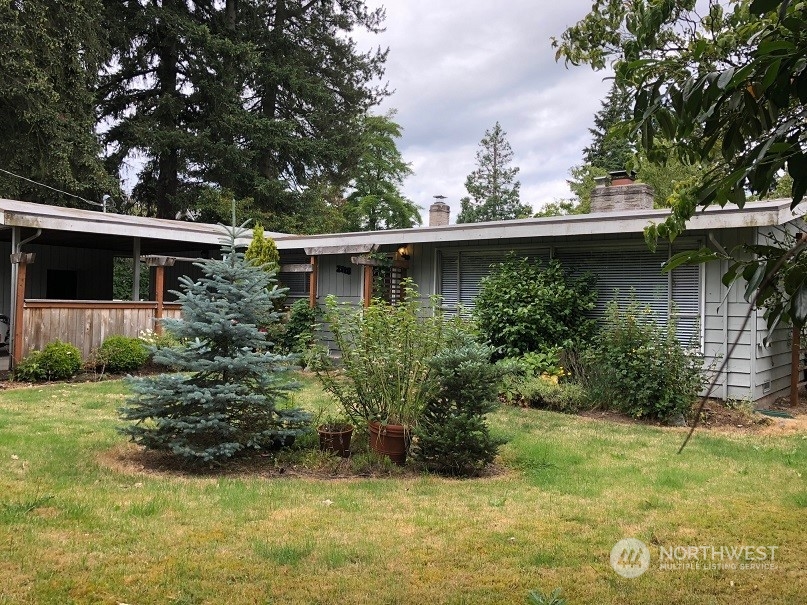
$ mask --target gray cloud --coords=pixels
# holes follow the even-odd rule
[[[446,195],[455,217],[465,192],[464,179],[474,169],[476,148],[485,131],[498,120],[507,132],[522,186],[522,200],[537,208],[554,199],[571,196],[565,181],[569,168],[581,161],[582,148],[590,141],[588,130],[609,86],[603,75],[584,67],[566,69],[562,63],[556,63],[549,40],[583,17],[591,7],[590,0],[572,0],[550,4],[533,0],[504,0],[498,3],[479,0],[388,0],[386,33],[370,37],[357,32],[355,37],[361,46],[390,47],[386,78],[395,93],[382,104],[382,111],[394,107],[405,134],[398,145],[405,159],[412,163],[415,174],[405,182],[404,194],[426,209],[436,194]]]

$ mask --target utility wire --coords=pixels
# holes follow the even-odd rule
[[[61,190],[40,182],[27,178],[4,169],[0,168],[0,172],[4,173],[31,183],[37,185],[41,186],[59,193],[76,198],[89,204],[100,207],[105,209],[105,204],[89,200],[80,196]]]

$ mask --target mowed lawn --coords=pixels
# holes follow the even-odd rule
[[[501,450],[502,473],[481,479],[454,480],[431,476],[336,479],[195,476],[140,471],[113,462],[130,448],[118,433],[116,410],[126,397],[123,383],[113,382],[40,386],[0,391],[0,603],[252,604],[257,603],[351,604],[526,603],[529,590],[562,588],[568,603],[804,603],[807,599],[807,434],[771,436],[698,432],[682,455],[675,454],[684,434],[681,430],[621,424],[520,408],[502,408],[490,418],[496,433],[510,440]],[[659,549],[680,546],[738,547],[776,546],[773,569],[659,569]],[[610,567],[610,552],[616,541],[635,536],[651,547],[650,569],[636,579],[622,578]],[[297,398],[307,405],[320,405],[324,397],[312,381]]]

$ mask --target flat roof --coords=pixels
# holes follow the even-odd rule
[[[268,231],[280,250],[313,248],[326,249],[340,249],[415,243],[437,243],[473,240],[484,241],[640,233],[652,223],[661,223],[670,214],[668,209],[625,211],[565,216],[365,232],[312,235],[294,235]],[[219,246],[223,235],[220,225],[117,214],[0,199],[0,226],[48,230],[50,238],[42,237],[38,242],[102,248],[125,249],[128,245],[123,238],[141,237],[144,254],[150,249],[178,250],[196,245],[211,248]],[[733,204],[699,211],[688,223],[687,232],[781,225],[807,214],[807,201],[790,210],[790,200],[781,199],[761,202],[749,202],[742,209]],[[81,234],[96,235],[90,242]],[[248,243],[248,238],[243,238],[240,243]]]
[[[398,245],[412,243],[440,243],[472,240],[485,241],[613,234],[640,233],[651,224],[663,222],[670,213],[669,209],[626,211],[477,223],[447,225],[436,227],[420,227],[408,229],[301,236],[281,235],[275,238],[278,249],[341,247],[373,244],[380,245]],[[790,210],[790,200],[779,199],[768,201],[747,203],[742,209],[732,204],[722,208],[714,207],[699,211],[687,224],[687,232],[706,231],[721,229],[782,225],[807,214],[807,202],[799,204],[794,210]]]

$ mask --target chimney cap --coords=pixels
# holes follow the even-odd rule
[[[620,171],[612,171],[608,173],[612,185],[622,185],[634,183],[636,179],[636,175],[635,171],[618,170]]]

